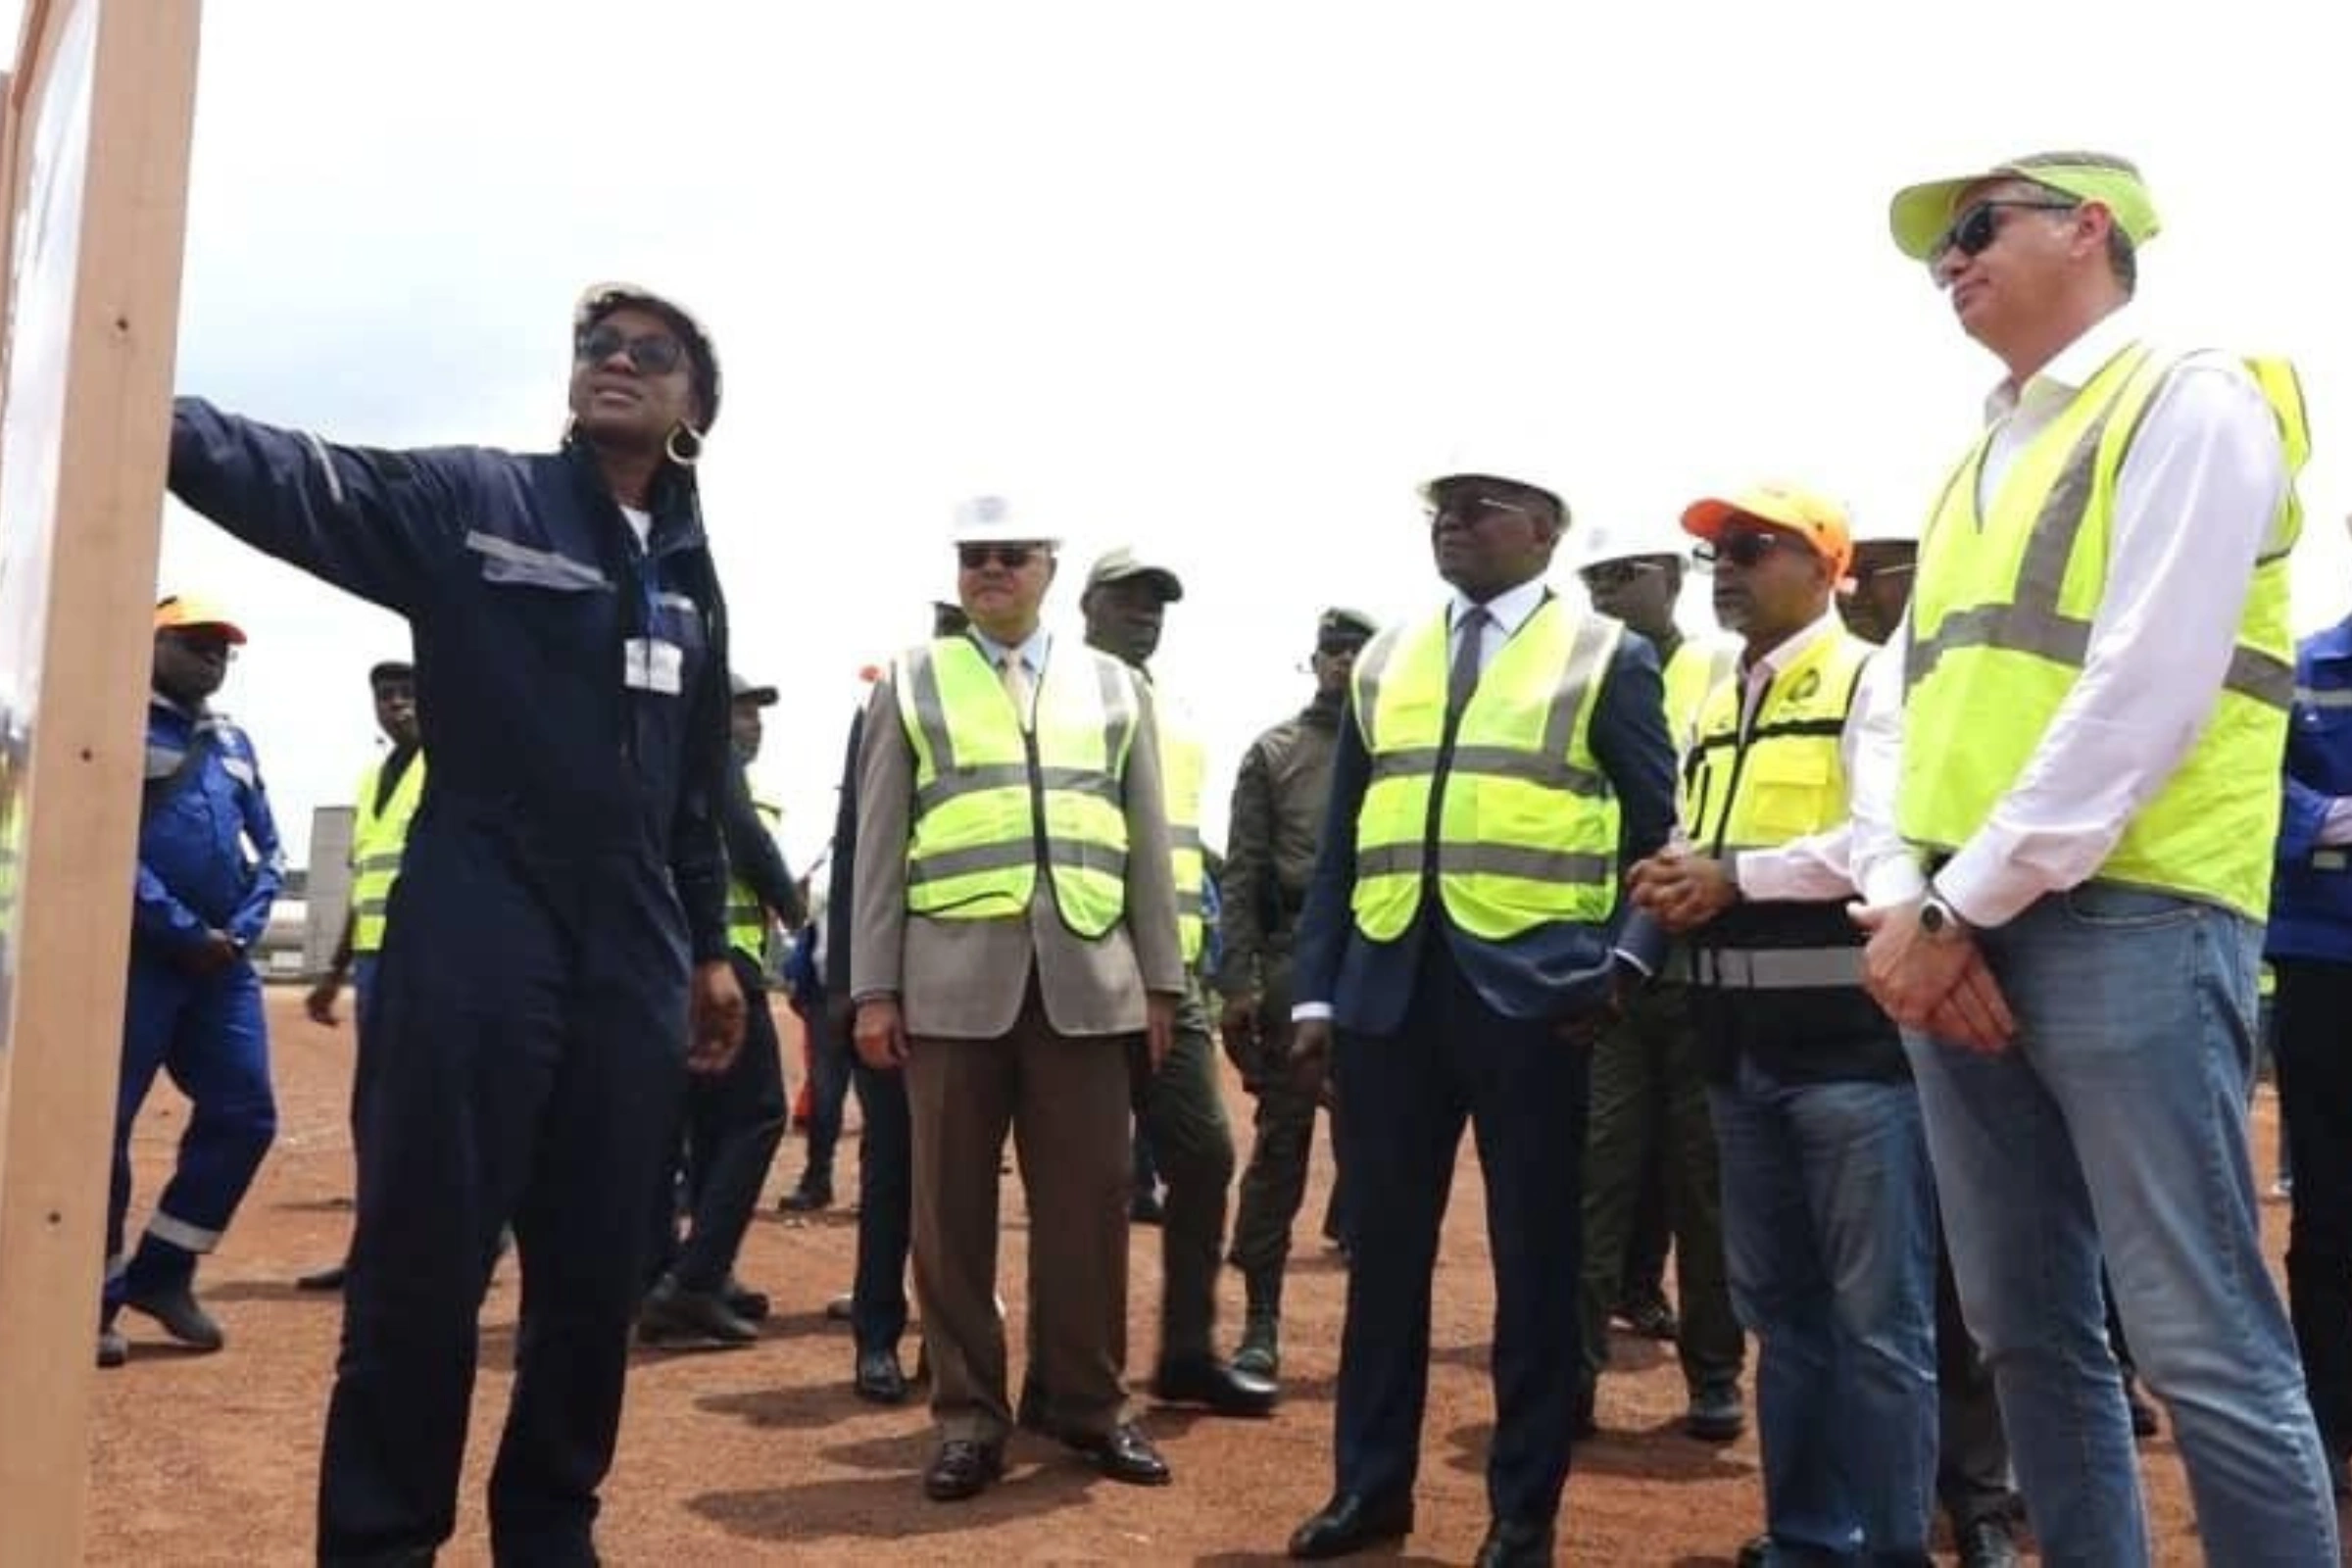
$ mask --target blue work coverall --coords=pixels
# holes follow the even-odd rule
[[[715,812],[730,756],[723,610],[690,471],[666,466],[653,489],[650,544],[641,548],[585,446],[527,456],[470,447],[393,452],[336,446],[181,400],[175,406],[169,482],[176,497],[241,539],[411,620],[422,747],[433,761],[390,904],[370,1020],[373,1077],[358,1127],[358,1201],[342,1343],[321,1458],[318,1550],[322,1562],[421,1559],[451,1535],[476,1358],[477,1320],[503,1226],[512,1221],[523,1270],[515,1383],[490,1485],[491,1549],[499,1562],[591,1563],[599,1486],[613,1453],[647,1231],[644,1217],[684,1093],[690,962],[725,962],[724,869]]]
[[[107,1232],[106,1313],[110,1318],[124,1298],[187,1287],[199,1255],[214,1250],[271,1145],[276,1124],[261,988],[254,966],[240,959],[199,974],[195,966],[214,930],[247,950],[259,942],[283,880],[281,847],[250,741],[239,729],[210,711],[191,711],[159,695],[151,698],[146,734],[147,789],[140,829]],[[124,1227],[131,1187],[129,1134],[160,1068],[193,1104],[173,1169],[134,1256],[124,1259]]]

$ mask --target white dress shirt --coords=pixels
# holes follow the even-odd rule
[[[1489,618],[1482,627],[1478,666],[1482,673],[1496,654],[1544,603],[1548,590],[1540,576],[1496,595],[1483,605]],[[1458,651],[1464,616],[1480,606],[1466,595],[1457,590],[1448,609],[1448,660]]]
[[[2256,560],[2263,552],[2288,483],[2275,415],[2237,360],[2225,353],[2200,353],[2186,360],[2154,395],[2122,466],[2113,508],[2105,589],[2092,616],[2083,667],[2011,787],[1980,829],[1936,875],[1938,892],[1973,926],[1999,926],[2046,894],[2070,888],[2093,876],[2132,820],[2178,771],[2210,717],[2234,648]],[[1923,865],[1893,829],[1904,727],[1899,689],[1881,693],[1863,736],[1853,794],[1855,874],[1869,903],[1883,906],[1917,897],[1926,887]],[[1985,408],[1993,432],[1983,466],[1978,505],[1986,508],[2025,446],[2047,426],[2105,363],[2139,337],[2128,307],[2096,322],[2020,388],[1996,387]],[[1875,661],[1879,684],[1902,679],[1899,659]],[[1889,646],[1908,641],[1908,615]]]
[[[1019,714],[1023,730],[1033,729],[1036,698],[1051,649],[1051,634],[1042,625],[1017,647],[1004,644],[989,636],[975,625],[969,631],[993,667],[1002,673],[1008,656],[1019,660],[1025,671],[1029,696],[1029,711]]]
[[[1832,827],[1769,848],[1737,851],[1729,870],[1742,897],[1749,900],[1818,902],[1849,898],[1855,890],[1849,862],[1851,822],[1841,821]],[[1773,681],[1823,639],[1838,634],[1842,623],[1834,609],[1742,668],[1743,696],[1740,732],[1743,740],[1752,727],[1764,696]],[[1867,664],[1839,737],[1840,765],[1849,780],[1853,777],[1870,705],[1884,699],[1869,671],[1886,661],[1875,655]]]

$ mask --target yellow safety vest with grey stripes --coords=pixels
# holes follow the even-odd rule
[[[1200,823],[1206,769],[1206,747],[1179,705],[1161,698],[1155,710],[1173,863],[1181,956],[1188,969],[1198,961],[1205,946],[1204,885],[1205,861]]]
[[[1368,940],[1393,941],[1409,929],[1429,884],[1457,927],[1481,939],[1500,941],[1553,921],[1603,922],[1616,903],[1620,808],[1589,746],[1591,721],[1601,683],[1623,631],[1620,622],[1547,598],[1490,660],[1461,714],[1449,753],[1445,747],[1450,638],[1446,612],[1408,629],[1392,627],[1374,636],[1357,659],[1351,678],[1353,710],[1372,768],[1355,823],[1356,876],[1351,905],[1356,927]]]
[[[1141,713],[1141,697],[1125,665],[1075,643],[1055,650],[1036,684],[1033,728],[1025,732],[1001,677],[973,639],[944,638],[902,655],[894,664],[894,691],[915,763],[906,872],[906,906],[911,913],[937,919],[996,919],[1019,916],[1031,906],[1041,862],[1048,868],[1059,916],[1074,933],[1091,940],[1106,935],[1123,917],[1128,843],[1124,806],[1126,770]]]
[[[1978,504],[1988,430],[1950,480],[1923,537],[1905,659],[1906,733],[1896,818],[1903,837],[1929,852],[1953,852],[1975,834],[2017,780],[2081,673],[2108,577],[2113,514],[2119,480],[2140,421],[2179,362],[2136,344],[2114,356],[2017,458],[1986,512]],[[2307,417],[2294,372],[2282,360],[2243,362],[2277,415],[2289,485],[2253,569],[2232,656],[2211,718],[2178,770],[2130,822],[2095,877],[2221,904],[2259,921],[2267,916],[2280,802],[2275,781],[2283,748],[2295,670],[2286,565],[2302,522],[2292,481],[2310,451]]]
[[[380,759],[367,769],[359,784],[351,852],[353,927],[351,948],[355,955],[375,954],[383,947],[388,900],[398,876],[410,827],[421,796],[427,760],[420,750],[414,755],[379,812],[376,802],[383,768],[388,759]]]
[[[767,911],[757,892],[739,876],[730,880],[726,906],[729,946],[757,964],[765,964],[769,923]],[[755,798],[752,805],[764,830],[772,837],[781,819],[781,808],[774,804]]]

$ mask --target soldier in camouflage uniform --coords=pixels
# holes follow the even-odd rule
[[[1290,1064],[1292,932],[1316,861],[1339,725],[1354,657],[1377,628],[1369,616],[1336,608],[1320,616],[1312,665],[1318,689],[1307,709],[1258,737],[1244,758],[1235,788],[1221,891],[1223,958],[1216,983],[1225,1000],[1220,1023],[1224,1047],[1257,1102],[1253,1148],[1242,1183],[1229,1260],[1244,1274],[1247,1297],[1246,1330],[1233,1365],[1272,1379],[1278,1372],[1280,1299],[1292,1226],[1302,1200],[1321,1084],[1300,1079]]]

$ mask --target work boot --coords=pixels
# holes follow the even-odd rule
[[[666,1348],[733,1348],[754,1345],[760,1335],[758,1327],[732,1312],[717,1293],[688,1291],[679,1287],[674,1277],[666,1275],[649,1293],[642,1305],[638,1325],[639,1343]]]
[[[155,1320],[172,1338],[192,1350],[209,1353],[221,1349],[225,1342],[221,1329],[197,1302],[188,1284],[182,1284],[140,1291],[126,1297],[122,1304]]]
[[[764,1322],[771,1314],[771,1299],[765,1293],[749,1289],[730,1273],[721,1289],[720,1298],[729,1310],[745,1321],[756,1325]]]
[[[1231,1364],[1235,1370],[1272,1381],[1279,1376],[1279,1323],[1283,1276],[1277,1271],[1261,1269],[1245,1273],[1246,1312],[1243,1336]]]
[[[796,1188],[779,1200],[778,1207],[780,1211],[794,1213],[818,1211],[831,1207],[834,1198],[830,1178],[806,1172]]]
[[[128,1342],[122,1332],[109,1324],[101,1327],[98,1335],[96,1350],[96,1366],[103,1369],[120,1368],[126,1363],[128,1356]]]
[[[1231,1364],[1234,1370],[1269,1380],[1278,1379],[1280,1370],[1279,1320],[1271,1313],[1252,1308],[1246,1316],[1243,1335]]]

